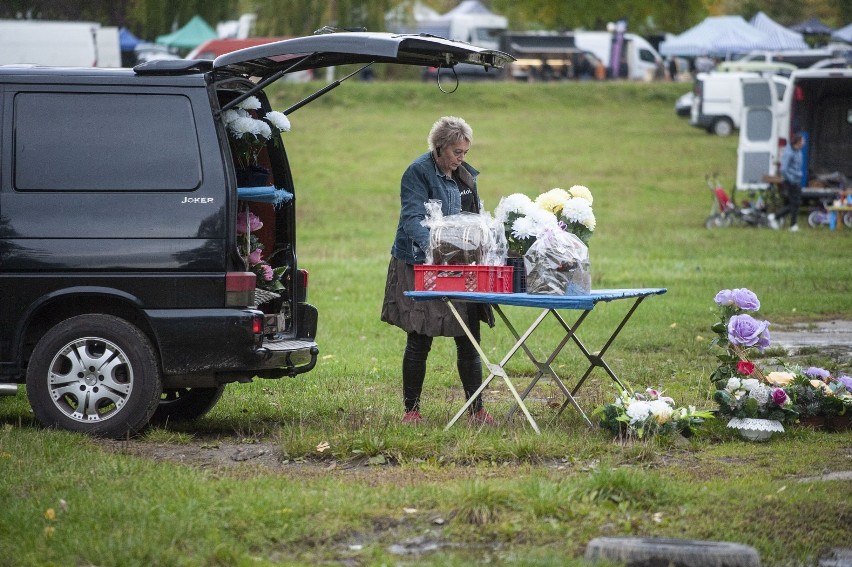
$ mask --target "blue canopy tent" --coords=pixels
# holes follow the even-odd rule
[[[133,51],[140,42],[141,40],[135,36],[132,32],[125,27],[121,27],[119,31],[119,45],[121,51]]]
[[[706,56],[724,58],[747,53],[754,50],[770,50],[775,49],[773,39],[769,34],[754,27],[747,22],[740,16],[717,16],[707,18],[699,24],[677,36],[661,43],[659,51],[664,56],[676,56],[691,57]]]
[[[779,24],[773,20],[763,12],[759,12],[751,19],[750,24],[757,29],[769,35],[774,46],[772,49],[777,51],[800,49],[809,49],[808,45],[804,40],[802,34],[791,30]]]
[[[794,31],[807,35],[829,35],[833,32],[832,28],[827,26],[816,17],[812,17],[805,21],[790,27]]]

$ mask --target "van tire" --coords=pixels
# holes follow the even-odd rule
[[[150,341],[137,327],[118,317],[100,314],[87,314],[70,318],[47,330],[32,352],[26,376],[27,395],[36,418],[46,427],[53,427],[96,436],[119,439],[138,433],[146,426],[157,407],[161,391],[160,371],[156,355]]]
[[[587,545],[584,558],[588,562],[600,562],[631,566],[669,565],[699,567],[760,567],[759,553],[752,547],[738,543],[681,539],[628,537],[600,537],[592,540]]]
[[[202,417],[212,409],[222,396],[225,388],[224,384],[210,388],[168,388],[163,390],[158,406],[151,420],[151,424],[165,425],[173,421],[190,421]]]
[[[734,129],[733,122],[728,118],[723,117],[715,120],[711,126],[711,132],[716,135],[722,137],[726,137],[732,134]]]

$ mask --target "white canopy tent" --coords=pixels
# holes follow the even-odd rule
[[[759,12],[751,19],[750,24],[757,29],[769,35],[774,45],[772,51],[778,51],[800,49],[809,49],[809,45],[805,42],[802,34],[791,30],[779,24],[773,20],[763,12]]]
[[[852,43],[852,23],[846,26],[832,32],[831,36],[832,40],[845,42],[848,43]]]
[[[772,38],[769,34],[754,27],[747,22],[740,16],[716,16],[706,18],[703,22],[676,36],[661,43],[659,51],[664,56],[678,56],[689,57],[706,56],[726,58],[747,53],[754,50],[772,50],[776,48]]]

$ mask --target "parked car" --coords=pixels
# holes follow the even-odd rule
[[[437,38],[376,33],[335,33],[285,40],[230,53],[211,60],[156,60],[129,69],[0,67],[2,122],[0,138],[0,390],[24,383],[35,417],[45,426],[122,439],[143,429],[150,420],[196,419],[214,406],[227,383],[300,375],[313,369],[318,359],[318,310],[307,302],[308,275],[297,261],[297,203],[301,196],[280,136],[272,136],[258,149],[262,178],[247,190],[238,186],[240,170],[224,119],[242,101],[255,96],[261,109],[244,111],[257,117],[272,110],[262,88],[283,74],[317,67],[378,63],[413,65],[466,62],[500,67],[511,58],[502,53]],[[264,225],[258,233],[271,268],[284,274],[276,281],[277,293],[260,290],[239,234],[260,228],[247,212],[255,214]],[[256,200],[266,188],[286,188],[280,204]],[[332,88],[328,87],[282,111],[288,115]]]

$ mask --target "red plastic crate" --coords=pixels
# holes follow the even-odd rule
[[[414,265],[415,275],[415,291],[448,291],[498,293],[512,293],[512,278],[513,270],[512,266],[466,265],[426,265]]]

